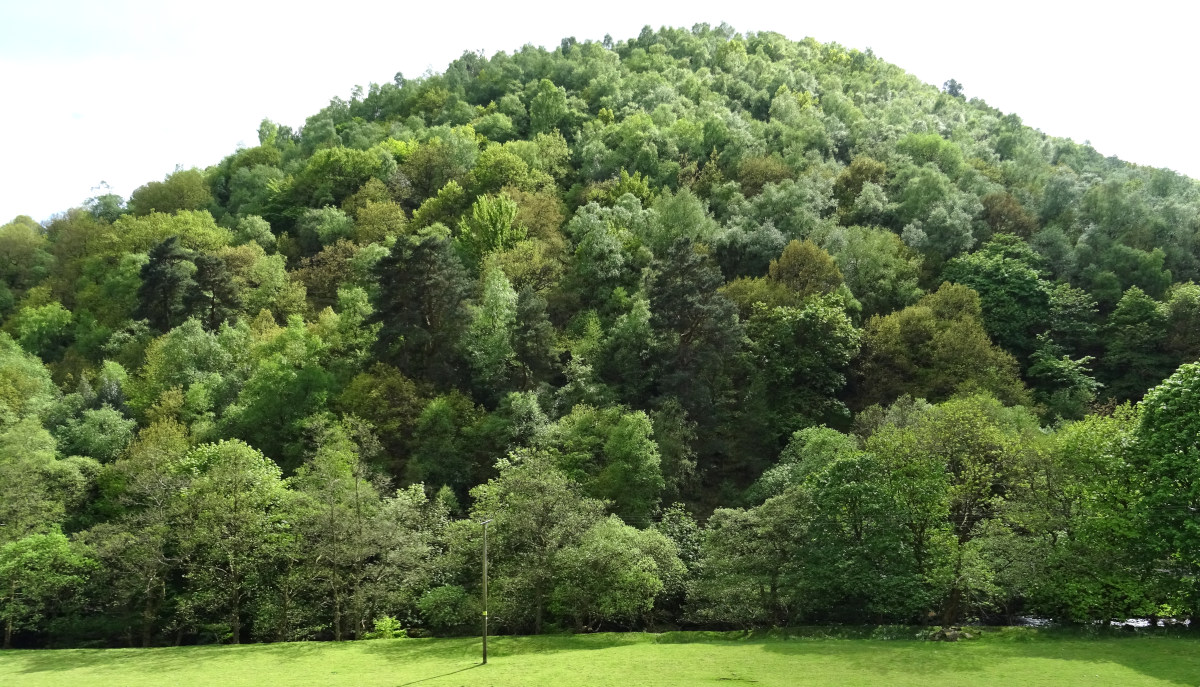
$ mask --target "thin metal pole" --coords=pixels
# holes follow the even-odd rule
[[[487,663],[488,609],[488,577],[487,538],[487,525],[490,520],[483,521],[483,581],[483,590],[482,647],[482,665]]]

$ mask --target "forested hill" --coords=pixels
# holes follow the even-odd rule
[[[152,643],[362,637],[376,617],[446,634],[470,629],[477,615],[478,519],[494,518],[494,625],[501,630],[818,622],[944,622],[1032,613],[1073,621],[1141,614],[1186,615],[1200,609],[1195,508],[1200,507],[1196,418],[1200,337],[1200,186],[1189,178],[1100,156],[1092,147],[1045,136],[947,82],[941,91],[860,50],[700,25],[611,40],[461,57],[440,74],[355,89],[294,129],[264,120],[256,147],[238,150],[208,169],[179,170],[122,198],[105,194],[40,226],[23,216],[0,229],[0,615],[7,643]],[[1149,405],[1130,405],[1174,373]]]

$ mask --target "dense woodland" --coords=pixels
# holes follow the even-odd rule
[[[122,198],[103,194],[40,225],[23,216],[0,228],[0,607],[5,646],[130,645],[364,638],[378,625],[445,635],[478,628],[482,519],[489,525],[491,628],[516,633],[632,628],[776,626],[826,622],[938,624],[1034,615],[1065,623],[1200,615],[1200,365],[1200,209],[1200,184],[1170,171],[1136,166],[1033,130],[948,82],[939,90],[858,49],[700,25],[611,40],[461,57],[441,73],[355,89],[294,129],[264,120],[256,147],[240,149],[207,169],[181,169]]]

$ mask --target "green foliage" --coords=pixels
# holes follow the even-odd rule
[[[320,208],[328,205],[337,206],[371,179],[379,175],[384,167],[382,158],[370,152],[340,147],[331,147],[316,151],[292,181],[288,190],[289,199],[297,206],[311,208]]]
[[[658,447],[653,438],[653,428],[647,415],[642,411],[626,412],[617,407],[598,409],[585,405],[577,405],[552,428],[546,442],[553,447],[558,466],[566,475],[582,485],[588,495],[609,502],[614,513],[630,524],[645,526],[653,509],[657,507],[664,484]]]
[[[124,215],[114,223],[112,233],[104,236],[98,247],[108,252],[144,252],[176,236],[181,247],[187,250],[213,252],[231,243],[233,235],[229,229],[218,226],[207,211],[180,211],[173,214],[154,212],[144,216]]]
[[[194,168],[187,170],[181,170],[167,176],[163,182],[151,182],[134,190],[129,199],[129,210],[136,215],[146,215],[155,212],[171,214],[180,211],[204,210],[212,203],[213,197],[201,171]]]
[[[195,271],[191,276],[192,286],[183,296],[183,307],[187,312],[197,317],[208,331],[217,329],[225,322],[235,319],[241,304],[241,298],[225,261],[217,256],[199,255],[194,260]]]
[[[1196,509],[1200,501],[1200,451],[1197,398],[1196,394],[1200,379],[1200,364],[1190,363],[1182,366],[1160,385],[1149,391],[1140,406],[1140,414],[1134,436],[1136,442],[1130,453],[1133,463],[1143,471],[1141,484],[1145,510],[1147,546],[1156,554],[1167,557],[1187,575],[1194,575],[1199,566]],[[1184,603],[1191,613],[1200,599],[1193,585],[1184,587]]]
[[[505,195],[479,197],[471,207],[470,215],[460,222],[455,245],[467,266],[476,269],[489,254],[510,248],[518,242],[526,238],[525,228],[514,224],[517,213],[517,205]]]
[[[79,458],[56,459],[56,440],[33,418],[27,418],[7,426],[0,435],[0,543],[7,543],[32,534],[45,532],[64,520],[86,495],[96,472],[94,462]]]
[[[1056,419],[1081,420],[1102,386],[1094,379],[1088,366],[1092,360],[1092,356],[1085,356],[1079,359],[1072,359],[1052,340],[1043,335],[1038,337],[1039,346],[1032,356],[1027,374],[1034,389],[1034,399],[1047,408],[1046,419]]]
[[[536,451],[521,451],[497,464],[499,476],[471,490],[474,501],[471,520],[459,522],[460,527],[478,531],[476,522],[490,518],[493,537],[490,542],[496,619],[502,627],[541,632],[561,562],[560,553],[580,543],[584,533],[602,519],[603,503],[583,496],[576,485],[556,467],[552,456]],[[472,539],[472,549],[479,546],[476,534]]]
[[[812,298],[799,307],[755,305],[745,325],[746,334],[750,341],[745,354],[745,365],[748,370],[747,398],[743,421],[752,445],[762,446],[760,455],[770,455],[777,451],[784,437],[806,426],[844,421],[848,414],[839,396],[846,382],[849,365],[859,350],[860,334],[835,298]]]
[[[1135,399],[1146,384],[1145,380],[1162,379],[1170,373],[1173,362],[1164,345],[1167,334],[1167,317],[1164,306],[1136,286],[1127,290],[1108,319],[1105,334],[1106,345],[1105,355],[1102,362],[1106,384],[1113,396],[1119,400]]]
[[[429,590],[417,602],[423,617],[434,632],[438,634],[451,635],[462,634],[472,631],[480,616],[479,600],[468,593],[463,587],[456,585],[443,585]]]
[[[547,79],[541,79],[537,86],[536,93],[530,101],[530,128],[535,133],[547,133],[557,128],[568,115],[566,94],[564,88],[556,87],[554,83]]]
[[[84,553],[73,546],[61,532],[53,531],[46,534],[37,534],[0,545],[0,614],[0,622],[5,623],[3,648],[10,649],[14,630],[31,629],[38,627],[45,617],[58,611],[63,601],[82,586],[93,563]]]
[[[323,363],[328,344],[309,331],[299,318],[291,318],[286,327],[259,343],[253,353],[253,370],[243,384],[235,400],[226,411],[223,420],[228,430],[252,443],[290,470],[298,466],[303,449],[302,430],[306,418],[323,410],[333,388],[331,374]]]
[[[986,390],[1010,403],[1027,404],[1029,399],[1017,373],[1016,360],[992,344],[983,328],[979,296],[966,286],[943,284],[936,292],[925,296],[915,305],[883,317],[875,316],[864,327],[861,361],[855,377],[855,398],[860,408],[873,403],[887,403],[904,394],[936,401],[943,400],[957,392],[978,389]]]
[[[278,466],[260,452],[237,439],[199,446],[191,450],[177,468],[188,479],[188,489],[178,496],[178,525],[190,533],[179,542],[187,584],[180,601],[181,621],[188,623],[220,623],[233,644],[240,643],[248,605],[255,587],[261,584],[268,570],[267,565],[278,551],[283,524],[282,502],[286,495]]]
[[[582,630],[596,627],[601,623],[631,624],[652,610],[656,598],[669,585],[678,586],[685,572],[673,543],[654,529],[640,531],[625,524],[614,515],[592,526],[576,544],[559,552],[557,564],[561,570],[560,580],[551,594],[551,608],[572,620],[576,629]]]
[[[389,255],[377,264],[376,271],[379,281],[379,294],[374,303],[375,310],[371,321],[381,324],[377,354],[382,360],[395,363],[403,373],[437,382],[446,382],[457,378],[459,367],[456,344],[469,321],[469,313],[464,302],[470,290],[465,270],[454,254],[449,241],[428,236],[409,248],[397,242]]]
[[[26,307],[21,309],[12,320],[11,327],[19,345],[28,352],[45,360],[58,360],[74,337],[74,318],[71,312],[67,310],[57,301],[37,307]]]
[[[147,320],[152,327],[160,331],[169,330],[184,319],[185,308],[184,297],[198,287],[192,277],[197,268],[192,260],[195,254],[179,245],[178,237],[171,236],[150,250],[148,262],[142,267],[140,275],[142,282],[138,292],[139,304],[134,317]]]
[[[102,408],[85,410],[80,417],[72,419],[55,431],[64,455],[77,455],[92,458],[102,463],[112,462],[121,454],[133,439],[136,422],[126,418],[119,412],[105,404]]]
[[[832,255],[844,278],[846,286],[861,305],[863,317],[899,310],[914,303],[922,294],[918,281],[921,265],[921,258],[913,254],[894,233],[883,230],[864,227],[849,227],[834,229],[821,240],[822,246]]]
[[[1035,268],[1036,258],[1026,245],[1010,235],[999,235],[975,253],[950,260],[943,272],[944,279],[971,287],[979,296],[985,324],[989,337],[998,345],[1022,358],[1031,354],[1035,346],[1034,335],[1047,327],[1050,312],[1049,285],[1040,278]]]
[[[808,476],[819,472],[834,461],[844,456],[849,456],[858,450],[857,442],[852,437],[822,426],[805,428],[794,433],[780,456],[777,464],[764,472],[750,491],[750,498],[757,503],[784,493],[789,487],[801,485]]]
[[[312,247],[315,253],[315,246],[325,246],[335,243],[338,239],[352,238],[355,234],[354,220],[341,210],[331,206],[325,206],[319,209],[310,209],[305,211],[297,224],[298,237],[307,245]]]
[[[471,322],[464,333],[463,342],[479,388],[500,390],[504,389],[512,378],[516,367],[516,353],[514,349],[514,340],[516,333],[518,296],[500,269],[492,267],[483,274],[483,286],[478,306],[470,306]]]
[[[0,332],[0,428],[23,418],[40,414],[58,394],[47,370],[35,356],[25,351],[6,333]]]
[[[1195,615],[1198,598],[1189,509],[1189,367],[1149,396],[1139,416],[1125,405],[1200,353],[1200,187],[1180,175],[1103,157],[1089,146],[1042,135],[948,82],[943,93],[865,51],[704,25],[650,30],[627,42],[564,40],[558,49],[463,55],[443,72],[354,89],[294,129],[263,121],[257,147],[236,151],[208,169],[178,170],[122,199],[105,191],[42,225],[23,215],[0,227],[0,546],[66,531],[71,551],[99,562],[87,575],[24,605],[12,628],[18,645],[141,644],[358,638],[403,627],[466,633],[478,620],[479,519],[494,517],[496,626],[502,632],[700,624],[739,627],[806,622],[1005,622],[1026,613],[1089,626],[1112,618]]]
[[[779,259],[771,261],[768,272],[770,279],[783,285],[795,292],[801,299],[814,295],[830,294],[843,284],[843,276],[831,256],[811,241],[800,242],[794,240],[785,247]]]
[[[412,453],[406,470],[409,481],[426,483],[435,488],[447,486],[459,494],[465,494],[478,481],[480,469],[487,466],[480,459],[479,442],[487,438],[483,432],[481,410],[462,394],[456,392],[431,399],[416,419],[411,435]]]
[[[54,256],[46,249],[50,247],[42,227],[26,216],[19,216],[11,222],[0,227],[0,282],[12,290],[14,297],[18,297],[29,289],[35,286],[48,276],[54,265]]]
[[[391,616],[378,616],[374,621],[374,630],[363,634],[363,639],[394,639],[407,637],[407,631],[403,628],[398,620]]]

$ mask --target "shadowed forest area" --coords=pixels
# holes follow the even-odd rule
[[[1140,167],[1032,129],[949,81],[939,90],[864,51],[700,25],[514,52],[464,55],[441,73],[356,88],[294,129],[263,120],[257,147],[239,149],[208,169],[180,169],[123,197],[99,195],[41,225],[24,216],[0,227],[0,610],[4,647],[138,646],[469,634],[480,619],[481,520],[489,518],[491,628],[502,633],[684,628],[743,629],[829,623],[944,625],[1035,616],[1074,625],[1137,617],[1187,620],[1200,612],[1200,185],[1168,170]]]

